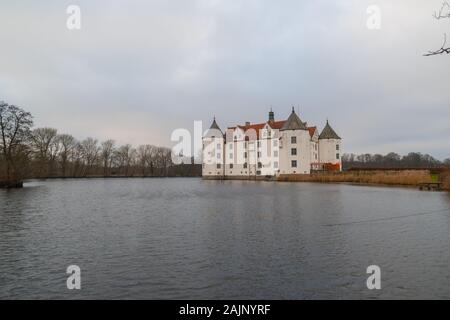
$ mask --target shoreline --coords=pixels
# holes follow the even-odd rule
[[[419,187],[418,185],[406,184],[399,184],[377,183],[354,182],[336,181],[313,181],[315,180],[307,181],[297,181],[277,180],[255,179],[201,179],[207,181],[249,181],[256,182],[291,183],[303,183],[326,184],[338,184],[355,186],[366,187],[388,187],[393,188],[418,189]],[[436,192],[448,192],[449,190],[442,189],[440,190],[436,190]]]
[[[205,180],[232,180],[265,181],[290,182],[304,182],[345,184],[359,186],[380,186],[399,187],[425,189],[432,191],[450,191],[450,186],[448,180],[448,172],[436,173],[433,169],[389,170],[379,169],[375,170],[346,171],[342,172],[318,172],[304,175],[284,174],[275,177],[255,176],[207,176],[202,178]]]
[[[311,174],[307,175],[268,177],[262,176],[244,177],[234,176],[230,177],[192,176],[97,176],[75,177],[56,177],[36,178],[24,179],[23,183],[11,185],[4,182],[0,182],[0,189],[5,189],[22,188],[25,183],[50,180],[71,180],[110,179],[141,179],[176,178],[198,178],[206,181],[210,180],[223,181],[254,181],[277,182],[286,182],[290,183],[299,182],[331,184],[341,184],[357,186],[378,187],[385,187],[415,189],[419,189],[421,183],[433,183],[431,179],[426,178],[430,174],[423,175],[423,170],[420,176],[413,180],[400,181],[402,177],[399,173],[383,172],[383,180],[372,172],[369,174],[360,172],[356,175],[349,172],[326,174]],[[435,191],[450,191],[445,182],[440,189]],[[374,176],[378,179],[373,179]]]
[[[206,179],[200,176],[163,176],[141,177],[136,176],[132,177],[127,177],[125,176],[121,177],[115,176],[113,177],[67,177],[63,178],[58,177],[44,178],[35,178],[24,180],[22,184],[33,182],[52,180],[84,180],[107,179],[140,179],[153,178],[157,179],[168,178],[195,178],[200,179],[206,181],[249,181],[253,182],[292,183],[304,183],[327,184],[338,184],[355,186],[376,187],[406,188],[407,189],[418,189],[419,185],[403,184],[372,183],[358,182],[332,181],[293,181],[281,180],[255,179],[235,179],[231,178],[221,179],[218,178],[214,179],[208,178]],[[439,192],[444,192],[449,190],[436,190]]]

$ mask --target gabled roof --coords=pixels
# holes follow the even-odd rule
[[[319,136],[319,139],[341,139],[337,134],[331,127],[329,124],[328,119],[327,122],[324,128]]]
[[[317,129],[317,127],[315,126],[313,127],[308,127],[308,130],[311,138],[313,137]]]
[[[260,130],[264,129],[264,128],[267,124],[270,128],[275,129],[279,129],[283,126],[286,121],[282,120],[283,121],[269,121],[264,123],[260,123],[247,125],[239,125],[231,127],[228,127],[228,129],[234,130],[238,128],[244,131],[244,133],[245,133],[250,130],[255,130],[257,139],[259,139],[260,135]],[[251,138],[253,137],[248,137]]]
[[[307,130],[306,123],[302,122],[300,118],[297,115],[294,110],[294,108],[292,108],[292,112],[288,119],[286,120],[284,124],[281,128],[280,130],[282,131],[287,130]]]
[[[269,126],[273,129],[281,129],[286,121],[284,120],[280,120],[282,121],[270,121],[268,122]]]

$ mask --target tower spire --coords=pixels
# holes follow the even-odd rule
[[[274,113],[272,109],[272,107],[270,107],[269,116],[269,122],[273,122],[274,120]]]

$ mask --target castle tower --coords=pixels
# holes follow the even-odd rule
[[[280,130],[281,135],[280,144],[280,148],[281,174],[309,174],[311,169],[311,159],[310,142],[311,138],[305,121],[304,123],[295,112],[294,107],[292,107],[292,111],[290,115],[283,125]]]
[[[203,177],[223,177],[224,173],[224,154],[225,142],[223,133],[216,121],[215,116],[210,127],[206,132],[202,140],[202,157],[203,155],[202,173]]]
[[[323,165],[325,170],[333,170],[340,171],[342,170],[341,155],[341,139],[339,136],[330,125],[328,119],[326,124],[319,136],[319,162]]]

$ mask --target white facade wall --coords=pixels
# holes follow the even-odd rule
[[[281,132],[280,151],[280,174],[309,174],[311,167],[311,152],[310,148],[311,144],[311,139],[308,130],[287,130]],[[293,154],[293,149],[295,149],[295,154]],[[296,166],[292,165],[296,164]]]
[[[311,163],[311,169],[316,170],[317,170],[320,168],[319,163],[319,141],[318,137],[319,137],[317,130],[315,130],[314,134],[311,138],[310,148],[311,152],[311,157],[310,155]]]
[[[324,163],[339,164],[341,165],[341,140],[339,139],[320,139],[319,142],[319,158],[321,163],[324,164]]]
[[[225,175],[234,176],[272,176],[277,174],[279,169],[279,151],[278,130],[273,130],[269,128],[262,130],[259,134],[260,139],[255,141],[256,135],[249,134],[248,140],[245,139],[246,135],[241,128],[232,128],[227,130],[227,138],[232,141],[225,142]]]
[[[258,160],[259,164],[258,169],[259,175],[266,176],[272,176],[277,175],[279,168],[279,139],[276,137],[270,136],[272,137],[264,138],[259,140],[260,146],[258,149],[259,155]]]
[[[202,176],[212,176],[219,177],[224,175],[224,157],[223,159],[224,151],[224,139],[217,137],[204,137],[203,140],[203,153]]]

